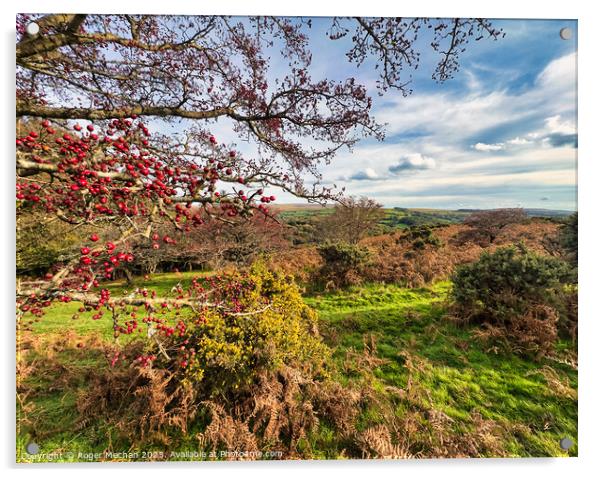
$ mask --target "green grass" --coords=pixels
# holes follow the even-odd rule
[[[68,323],[68,328],[80,334],[100,333],[106,339],[113,337],[111,318],[107,313],[99,320],[94,320],[90,317],[96,313],[95,311],[78,313],[78,309],[83,305],[78,302],[58,303],[48,308],[43,318],[32,326],[32,330],[36,334],[58,333],[65,328],[65,323]],[[168,273],[151,276],[147,279],[138,276],[129,284],[124,281],[116,281],[106,286],[114,297],[131,294],[136,288],[146,288],[151,291],[156,291],[159,296],[165,296],[169,294],[172,288],[179,283],[185,287],[195,277],[203,276],[204,272],[181,272],[177,273]],[[75,314],[80,315],[76,320],[71,319]]]
[[[366,336],[374,335],[377,345],[377,356],[388,361],[375,369],[376,387],[393,386],[403,389],[408,385],[408,374],[402,350],[408,351],[420,360],[423,370],[415,377],[431,396],[433,406],[454,419],[458,430],[470,425],[471,414],[475,412],[502,425],[518,427],[522,429],[504,443],[508,453],[517,456],[566,456],[557,443],[565,436],[577,441],[577,402],[574,398],[562,396],[549,387],[540,371],[544,365],[551,367],[561,379],[567,379],[572,389],[577,390],[577,371],[566,365],[548,360],[539,363],[508,353],[487,353],[480,342],[471,337],[470,329],[457,327],[444,319],[446,297],[450,286],[449,282],[441,282],[429,288],[405,289],[390,285],[370,285],[345,291],[314,296],[306,300],[318,311],[321,321],[321,328],[328,342],[335,350],[335,357],[341,365],[348,349],[363,351]],[[568,452],[576,456],[577,445]],[[559,349],[567,347],[568,343],[559,343]]]
[[[566,380],[573,390],[577,390],[577,371],[564,364],[549,360],[537,362],[508,353],[487,351],[483,344],[473,338],[468,328],[457,327],[445,319],[447,295],[450,287],[449,282],[441,282],[427,288],[409,289],[391,285],[368,285],[334,293],[311,294],[305,301],[319,313],[320,328],[326,342],[333,348],[337,379],[349,384],[363,379],[360,375],[342,371],[350,349],[360,354],[373,336],[377,355],[383,362],[371,371],[371,387],[391,402],[397,416],[404,416],[407,403],[392,398],[384,391],[389,387],[408,388],[408,354],[419,363],[419,369],[412,374],[413,384],[427,390],[431,401],[424,404],[442,411],[453,420],[452,428],[460,435],[470,430],[475,412],[509,430],[504,440],[505,451],[512,456],[566,456],[557,443],[565,436],[577,441],[577,398],[565,396],[549,385],[541,371],[546,366],[553,370],[561,380]],[[67,390],[53,385],[51,375],[40,372],[26,378],[27,387],[36,390],[29,401],[35,407],[20,414],[24,419],[18,429],[17,451],[23,460],[32,459],[21,451],[32,439],[40,443],[45,453],[60,450],[74,452],[72,456],[62,456],[61,460],[78,460],[77,452],[100,452],[108,448],[123,450],[116,436],[112,437],[111,429],[72,430],[77,414],[75,407],[78,393],[86,387],[85,373],[106,365],[105,357],[74,349],[56,356],[65,368],[81,367],[80,380],[71,384]],[[56,304],[41,321],[33,324],[33,330],[42,340],[64,332],[66,320],[70,328],[83,335],[100,334],[105,340],[112,337],[110,316],[94,322],[85,313],[77,320],[70,320],[79,304]],[[309,447],[316,458],[339,458],[345,443],[323,422],[317,430],[299,444],[302,449]],[[150,280],[137,279],[133,284],[118,283],[110,286],[113,294],[128,293],[139,285],[165,293],[180,281],[183,285],[198,273],[157,275]],[[359,427],[366,427],[382,419],[377,409],[368,407],[360,414]],[[175,450],[196,448],[195,429],[191,429],[187,436],[179,436]],[[560,342],[559,350],[571,347],[568,343]],[[577,455],[576,444],[567,455]]]

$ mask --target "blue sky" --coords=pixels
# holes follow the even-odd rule
[[[338,80],[353,76],[369,86],[374,100],[373,113],[379,121],[387,124],[385,141],[363,140],[350,152],[342,152],[327,166],[321,168],[324,182],[345,186],[348,194],[372,196],[386,206],[456,208],[526,207],[576,210],[577,125],[576,110],[576,21],[526,20],[497,20],[493,23],[506,31],[506,37],[497,41],[481,41],[470,45],[461,59],[461,68],[454,79],[439,85],[430,79],[437,57],[425,46],[421,67],[412,76],[413,95],[405,98],[392,89],[380,97],[376,94],[374,69],[368,65],[359,69],[343,60],[347,44],[328,40],[325,35],[327,19],[315,19],[310,40],[313,56],[312,72],[315,78],[322,76]],[[573,29],[573,38],[567,41],[560,38],[559,32],[564,26]],[[279,202],[297,201],[281,194]]]
[[[494,26],[505,31],[505,38],[494,41],[485,39],[470,44],[460,59],[460,70],[454,78],[440,85],[430,77],[439,58],[430,47],[428,38],[419,38],[418,48],[421,53],[420,69],[411,72],[413,94],[405,98],[397,90],[390,90],[380,97],[376,89],[377,76],[373,64],[368,63],[359,68],[347,61],[345,55],[350,46],[348,39],[334,41],[327,38],[331,18],[313,18],[309,41],[313,59],[309,70],[314,79],[344,80],[350,77],[367,86],[374,103],[372,112],[379,123],[386,124],[386,138],[382,143],[371,138],[360,141],[352,151],[341,150],[330,164],[319,166],[323,184],[345,186],[347,194],[374,198],[387,207],[482,208],[519,207],[576,210],[577,206],[577,22],[573,20],[493,20]],[[257,148],[235,135],[230,120],[222,118],[209,126],[220,142],[231,143],[247,156],[257,154]],[[269,76],[274,80],[289,73],[287,64],[276,51],[270,53],[271,59]],[[304,201],[280,190],[265,189],[278,197],[278,203],[300,202]],[[186,120],[168,126],[163,122],[150,125],[167,132],[181,132]],[[569,40],[562,40],[559,33],[563,27],[571,28],[574,36]],[[310,137],[302,141],[307,145],[315,144]]]

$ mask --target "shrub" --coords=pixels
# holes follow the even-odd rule
[[[287,275],[293,275],[298,282],[308,282],[320,267],[323,261],[316,247],[304,246],[305,247],[293,248],[272,254],[267,257],[267,261],[272,269],[281,271]]]
[[[512,224],[525,223],[528,218],[523,209],[517,208],[515,209],[501,209],[477,211],[471,214],[465,218],[464,223],[471,228],[471,232],[465,236],[466,240],[480,241],[484,240],[484,245],[492,244],[505,227]]]
[[[475,244],[463,245],[456,245],[449,240],[449,236],[455,235],[458,226],[443,226],[441,227],[416,227],[399,234],[368,238],[361,242],[369,249],[372,255],[370,262],[362,272],[364,278],[368,281],[387,283],[401,283],[409,287],[419,287],[439,279],[447,279],[453,271],[455,265],[475,260],[482,249]]]
[[[368,263],[370,258],[370,252],[365,248],[357,245],[340,242],[342,243],[328,243],[319,247],[318,251],[323,260],[323,264],[318,273],[318,279],[328,288],[334,287],[338,288],[347,286],[361,282],[362,270]]]
[[[452,277],[452,294],[457,312],[463,315],[463,319],[491,327],[505,329],[505,336],[513,341],[518,350],[526,352],[534,351],[539,354],[549,352],[556,339],[558,319],[564,308],[562,304],[567,284],[573,279],[573,272],[566,262],[556,258],[537,255],[521,245],[517,247],[506,247],[482,254],[478,261],[458,267]]]
[[[79,400],[83,426],[89,421],[91,415],[111,421],[131,439],[167,442],[174,433],[169,431],[174,428],[186,433],[193,419],[206,426],[198,438],[204,447],[215,449],[234,444],[236,435],[260,448],[293,449],[300,438],[317,425],[317,418],[334,419],[329,413],[341,413],[329,406],[333,393],[342,393],[329,379],[329,351],[317,332],[315,312],[304,303],[297,287],[284,275],[271,272],[261,265],[255,265],[248,274],[237,273],[212,279],[219,281],[221,290],[234,290],[241,311],[232,313],[219,306],[199,310],[178,333],[152,341],[141,351],[139,341],[127,346],[121,353],[128,358],[105,372],[92,377],[89,389]],[[128,365],[136,355],[156,357],[135,366]],[[349,422],[341,422],[341,426],[349,426]]]
[[[574,212],[567,220],[566,224],[563,225],[560,231],[560,244],[564,249],[568,260],[575,265],[577,265],[578,257],[578,214]]]
[[[399,237],[398,241],[399,245],[405,242],[411,242],[411,245],[414,250],[422,250],[431,245],[434,248],[440,248],[443,244],[441,240],[433,233],[433,226],[420,225],[415,227],[410,228]]]
[[[173,347],[187,340],[196,352],[192,355],[185,350],[179,357],[180,362],[188,361],[184,377],[194,383],[202,383],[205,395],[222,394],[252,382],[260,371],[272,371],[286,365],[302,366],[306,374],[315,376],[321,373],[322,367],[328,353],[317,332],[317,317],[314,311],[304,303],[298,289],[290,278],[269,271],[262,265],[255,265],[248,276],[244,278],[245,289],[238,301],[244,311],[226,314],[217,309],[206,309],[197,325],[187,330],[183,338],[174,338]]]

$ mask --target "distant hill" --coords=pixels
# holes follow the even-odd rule
[[[392,207],[385,207],[384,210],[411,213],[443,215],[453,215],[462,216],[489,209],[470,209],[466,208],[456,209],[416,208]],[[305,212],[318,211],[333,208],[335,204],[330,204],[324,205],[308,203],[293,203],[289,204],[281,204],[273,205],[272,208],[280,212]],[[539,208],[524,208],[525,213],[531,217],[559,217],[568,216],[574,213],[574,211],[566,210],[549,209]]]
[[[462,223],[466,217],[472,213],[486,209],[460,209],[456,210],[448,209],[414,208],[393,207],[384,209],[385,214],[379,224],[379,229],[374,233],[379,234],[415,226],[429,226],[446,225]],[[274,207],[279,213],[281,219],[296,230],[296,234],[293,240],[295,244],[309,243],[315,240],[315,225],[318,218],[332,213],[335,206],[331,204],[324,206],[313,204],[280,204]],[[530,217],[538,217],[556,220],[572,215],[572,211],[532,208],[525,208],[525,213]]]
[[[452,216],[463,217],[471,213],[482,211],[487,209],[450,209],[420,208],[388,207],[383,210],[400,212],[424,214],[431,214],[445,216]],[[333,208],[334,204],[321,205],[317,204],[300,203],[298,204],[280,204],[271,206],[276,210],[280,212],[305,212],[318,211]],[[562,217],[571,215],[575,211],[538,208],[524,208],[525,213],[531,217]]]
[[[523,208],[524,212],[530,217],[563,217],[571,215],[575,212],[574,211],[562,210],[549,209],[537,208]],[[458,209],[458,212],[471,213],[481,211],[486,209]]]

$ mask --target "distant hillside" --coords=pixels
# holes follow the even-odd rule
[[[524,212],[530,217],[565,217],[573,214],[575,211],[561,210],[548,209],[538,208],[523,208]],[[458,212],[471,213],[483,210],[485,209],[458,209]]]
[[[395,207],[384,209],[385,213],[374,234],[378,235],[409,227],[420,226],[429,226],[461,224],[468,215],[484,209],[460,209],[456,210],[421,208],[410,208]],[[284,222],[293,228],[294,232],[293,242],[297,245],[316,242],[316,222],[322,216],[330,214],[335,210],[333,205],[322,206],[315,204],[281,204],[275,207]],[[528,208],[524,212],[530,217],[538,217],[558,220],[571,215],[571,211]]]
[[[425,215],[451,218],[452,217],[459,221],[468,214],[489,209],[449,209],[419,208],[389,207],[383,209],[394,213],[404,213],[408,215]],[[334,208],[334,204],[320,205],[320,204],[298,203],[300,204],[282,204],[274,205],[271,207],[279,212],[302,212],[323,211]],[[571,215],[575,211],[538,208],[524,208],[525,213],[531,217],[562,217]]]

